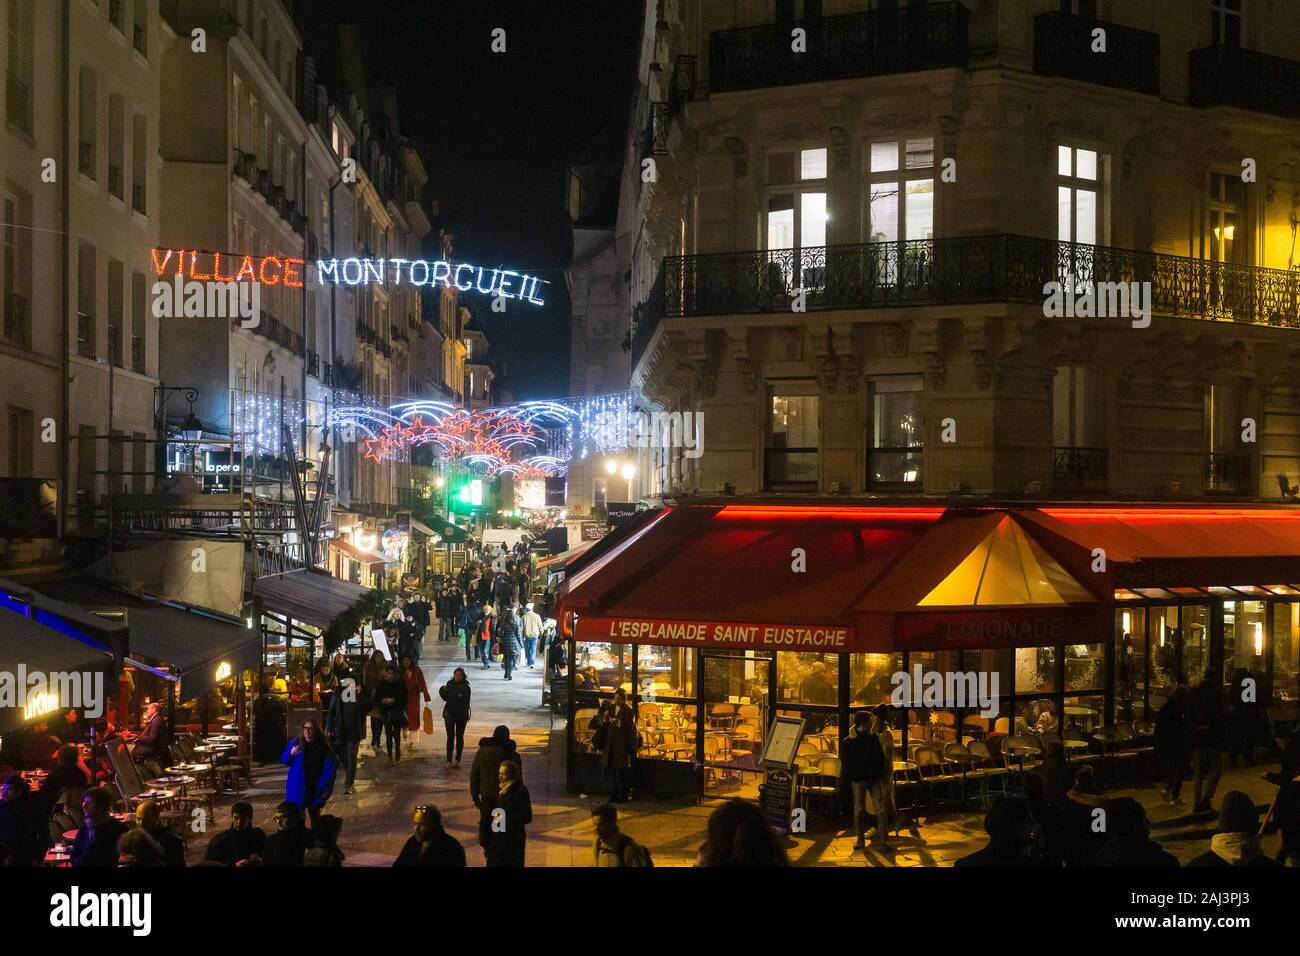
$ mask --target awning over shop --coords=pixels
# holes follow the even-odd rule
[[[313,569],[260,579],[256,582],[255,591],[262,599],[266,610],[293,618],[324,630],[340,615],[350,608],[369,590]]]
[[[1126,508],[1055,507],[1021,513],[1020,517],[1037,538],[1077,574],[1096,565],[1098,554],[1105,558],[1108,581],[1118,587],[1147,587],[1291,583],[1300,580],[1300,508],[1208,509],[1133,506]]]
[[[442,538],[442,544],[450,544],[466,543],[469,539],[468,531],[437,515],[427,515],[417,519],[412,517],[412,527],[429,537],[437,536]]]
[[[386,565],[390,560],[384,555],[362,549],[348,542],[338,539],[330,539],[329,544],[331,548],[339,551],[351,559],[360,563],[368,565]]]
[[[25,617],[37,624],[77,641],[106,649],[119,667],[129,648],[128,629],[123,621],[107,616],[95,615],[79,605],[59,600],[44,593],[42,584],[33,586],[0,579],[0,609]],[[5,632],[0,623],[0,636]],[[8,621],[10,618],[0,618],[0,622]],[[0,651],[5,648],[0,642]]]
[[[590,549],[597,542],[593,541],[586,541],[575,547],[556,555],[550,556],[537,562],[537,570],[546,570],[552,573],[564,569],[570,562]]]
[[[561,601],[562,613],[577,612],[579,640],[835,651],[863,650],[866,636],[857,631],[853,605],[944,513],[938,508],[858,508],[738,505],[674,506],[639,520],[637,526],[597,557],[586,556],[568,578]]]
[[[55,631],[6,606],[0,608],[0,640],[6,669],[11,670],[9,686],[0,686],[0,733],[11,731],[74,701],[61,698],[55,703],[68,677],[78,677],[84,686],[77,690],[83,694],[94,688],[84,687],[88,675],[115,673],[114,655],[105,647],[90,644]],[[49,675],[66,675],[64,681],[49,682]],[[33,684],[28,679],[37,674],[42,676]],[[82,705],[90,703],[83,698]]]
[[[144,658],[167,668],[181,680],[181,691],[187,699],[207,692],[220,680],[257,665],[262,643],[260,630],[247,627],[243,621],[203,611],[167,603],[153,597],[132,595],[84,578],[72,578],[43,585],[47,593],[76,602],[90,611],[113,610],[124,612],[131,636],[132,658]]]
[[[1093,642],[1104,638],[1108,607],[1033,539],[1006,510],[966,513],[952,512],[939,522],[858,603],[862,627],[881,650],[1038,646]]]

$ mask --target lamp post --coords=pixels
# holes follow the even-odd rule
[[[636,476],[637,470],[635,462],[631,461],[622,461],[613,457],[606,459],[605,468],[608,475],[612,478],[620,474],[627,483],[626,491],[628,503],[634,501],[633,481]]]
[[[199,391],[193,387],[171,387],[160,384],[154,388],[155,410],[155,424],[157,436],[157,443],[155,447],[155,482],[164,481],[167,470],[166,461],[167,449],[165,411],[168,399],[172,393],[183,393],[185,399],[189,404],[189,411],[181,427],[187,437],[193,432],[195,443],[201,435],[204,426],[194,413],[194,404],[199,398]]]

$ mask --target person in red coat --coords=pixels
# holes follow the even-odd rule
[[[432,701],[422,669],[415,664],[411,656],[407,655],[402,658],[402,675],[407,691],[407,722],[403,732],[409,747],[413,750],[420,731],[423,703]]]

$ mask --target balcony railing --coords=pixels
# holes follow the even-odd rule
[[[696,55],[682,54],[676,57],[670,83],[668,106],[668,119],[670,123],[682,112],[686,103],[695,99],[697,82],[697,67],[698,61]]]
[[[1292,119],[1300,119],[1300,100],[1296,94],[1300,87],[1300,62],[1250,50],[1224,46],[1215,46],[1193,51],[1189,54],[1189,101],[1192,106],[1203,107],[1225,105]]]
[[[1053,470],[1054,486],[1057,491],[1080,490],[1101,490],[1108,480],[1108,450],[1104,448],[1074,447],[1058,447],[1053,449]]]
[[[95,166],[94,143],[82,140],[78,144],[78,161],[79,171],[93,180],[95,177]]]
[[[1119,24],[1089,19],[1060,12],[1050,12],[1035,17],[1035,72],[1043,75],[1067,77],[1090,83],[1158,95],[1160,76],[1160,39],[1158,34],[1131,28]],[[1106,52],[1093,52],[1093,31],[1097,29],[1105,30]]]
[[[4,295],[4,320],[3,325],[4,341],[11,346],[26,350],[31,348],[31,329],[27,298],[10,291]]]
[[[1013,302],[1043,305],[1045,284],[1056,281],[1073,287],[1076,297],[1090,290],[1100,299],[1110,299],[1111,283],[1150,283],[1153,314],[1300,329],[1300,270],[1280,270],[1155,253],[1010,235],[981,235],[903,242],[890,242],[665,258],[633,337],[633,362],[638,360],[661,317],[697,316],[788,311],[796,289],[803,289],[806,310],[884,308],[968,303]]]
[[[83,357],[95,358],[95,344],[93,340],[93,317],[87,313],[79,311],[77,315],[77,354]]]
[[[968,11],[961,2],[942,2],[928,5],[912,4],[900,9],[788,22],[715,32],[710,37],[710,94],[847,78],[874,76],[966,65]],[[792,30],[797,27],[806,30],[807,52],[792,52]]]
[[[1226,491],[1244,493],[1249,486],[1251,472],[1249,455],[1210,452],[1206,454],[1204,471],[1205,489],[1209,491]]]
[[[643,132],[641,159],[653,156],[668,154],[668,120],[667,103],[659,102],[651,102],[649,106],[647,124]]]

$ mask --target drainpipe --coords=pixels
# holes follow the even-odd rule
[[[64,107],[62,127],[62,160],[63,166],[61,178],[62,224],[60,243],[62,256],[61,335],[61,383],[59,417],[59,485],[56,516],[58,538],[63,541],[67,526],[67,501],[69,493],[70,395],[70,355],[71,339],[68,319],[71,301],[70,236],[70,188],[72,164],[70,154],[70,125],[71,121],[70,88],[70,0],[62,0],[61,15],[61,82]]]

